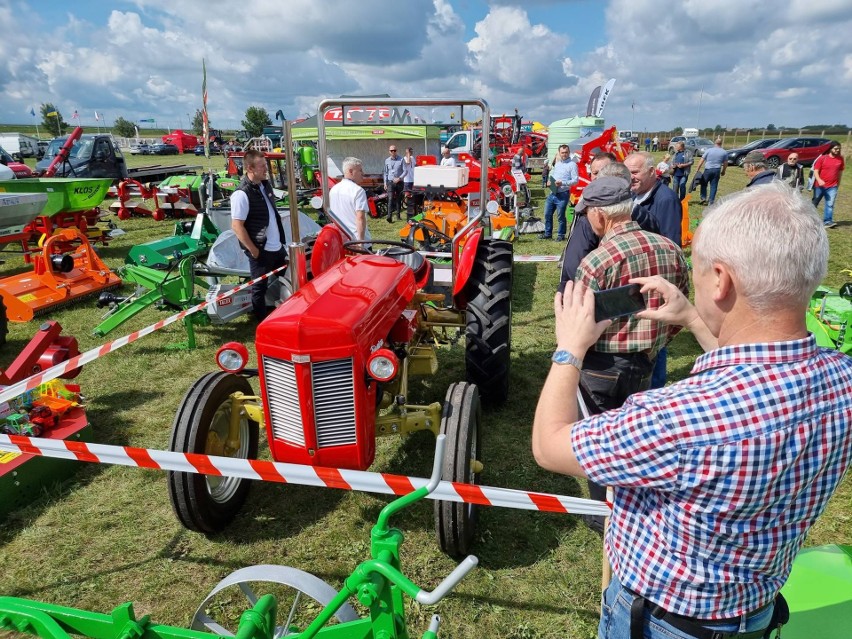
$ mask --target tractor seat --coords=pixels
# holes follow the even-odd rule
[[[431,283],[432,270],[431,265],[421,253],[417,252],[405,252],[403,249],[392,247],[380,250],[378,254],[389,257],[409,266],[414,273],[417,287],[419,289]]]

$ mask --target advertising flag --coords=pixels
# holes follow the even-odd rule
[[[56,111],[53,111],[46,113],[46,117],[58,117],[58,112]]]
[[[36,114],[33,107],[32,106],[30,112],[32,117],[35,117]]]
[[[77,111],[76,108],[72,116],[71,115],[71,119],[79,119],[79,116]]]
[[[205,157],[209,159],[210,155],[209,144],[209,125],[207,107],[207,88],[206,65],[205,58],[202,61],[203,70],[202,93],[202,102],[203,106],[202,111],[203,131],[202,131],[204,142]]]
[[[100,119],[99,115],[97,111],[94,112],[94,113],[95,120],[97,121],[101,120]]]

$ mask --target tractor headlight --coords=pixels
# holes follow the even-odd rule
[[[399,361],[396,355],[388,349],[383,348],[376,351],[368,357],[367,366],[369,375],[374,379],[380,382],[388,382],[396,376],[399,369]]]
[[[237,342],[229,342],[220,347],[216,355],[216,360],[217,364],[223,371],[231,373],[237,373],[244,369],[248,362],[248,350],[244,345]]]

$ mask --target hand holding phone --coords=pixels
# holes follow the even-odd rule
[[[639,284],[630,284],[628,285],[594,292],[595,302],[595,320],[599,322],[607,319],[613,319],[634,314],[646,308],[646,303]]]

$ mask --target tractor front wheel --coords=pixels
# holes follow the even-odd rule
[[[465,357],[467,381],[476,385],[481,389],[483,401],[491,405],[501,404],[507,398],[509,387],[511,336],[511,303],[513,272],[513,245],[507,241],[490,239],[481,241],[470,277],[466,285],[467,299],[466,353]]]
[[[249,383],[244,377],[222,372],[212,372],[197,380],[187,393],[175,418],[170,444],[170,451],[250,459],[257,458],[259,436],[257,423],[248,419],[244,412],[239,418],[239,440],[236,449],[228,445],[229,428],[232,409],[232,397],[237,391],[249,396],[254,394]],[[168,472],[169,495],[175,513],[182,525],[188,529],[206,534],[218,533],[234,518],[246,499],[251,480],[239,478],[176,472]]]
[[[448,389],[443,409],[440,433],[446,436],[446,448],[442,476],[445,481],[476,485],[481,463],[478,459],[481,443],[480,427],[481,409],[478,390],[475,385],[464,382],[456,382]],[[434,507],[437,537],[441,548],[447,555],[456,558],[466,555],[472,542],[478,517],[478,506],[474,504],[436,501]]]

